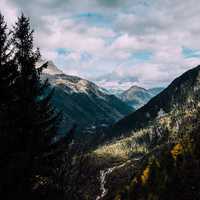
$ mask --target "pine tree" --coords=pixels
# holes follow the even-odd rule
[[[19,72],[16,82],[16,91],[18,100],[15,112],[17,121],[15,129],[15,134],[17,135],[15,152],[22,152],[21,154],[18,168],[23,169],[20,176],[21,179],[18,185],[20,185],[19,194],[24,192],[27,187],[27,192],[30,188],[30,180],[39,169],[40,168],[38,163],[44,152],[48,151],[52,143],[57,131],[58,121],[60,115],[56,113],[50,102],[53,92],[50,87],[47,80],[42,81],[40,77],[42,70],[47,66],[48,62],[37,68],[37,63],[40,59],[40,54],[39,49],[34,50],[33,39],[33,31],[30,26],[30,21],[22,13],[12,30],[13,39],[13,43],[15,50],[15,54],[14,58],[17,64]],[[37,163],[35,162],[37,157]]]
[[[17,81],[17,87],[19,96],[21,101],[20,104],[20,115],[19,119],[21,136],[25,139],[23,148],[28,149],[34,153],[40,152],[46,149],[51,142],[56,133],[57,125],[57,120],[58,115],[55,113],[54,109],[51,105],[50,101],[53,91],[50,90],[49,86],[48,81],[41,81],[40,77],[42,70],[47,66],[48,62],[39,67],[36,66],[38,61],[40,60],[40,54],[39,49],[34,50],[33,45],[33,31],[30,27],[30,23],[29,19],[22,14],[19,18],[14,28],[13,34],[14,38],[14,45],[16,49],[16,53],[15,55],[20,73],[20,75]]]
[[[1,106],[5,105],[6,101],[8,100],[7,95],[8,97],[8,89],[11,83],[9,75],[9,52],[8,54],[10,43],[8,37],[7,26],[4,20],[4,17],[3,17],[0,12],[0,92],[1,90],[0,104]]]
[[[12,182],[13,184],[13,179],[11,171],[11,166],[13,166],[13,162],[9,158],[14,154],[15,150],[15,142],[17,137],[15,133],[16,121],[16,117],[15,112],[17,98],[16,93],[15,86],[16,79],[18,75],[18,72],[13,55],[12,41],[11,40],[10,33],[7,28],[3,15],[0,12],[0,178],[1,176],[0,183],[0,193],[4,193],[9,192],[10,186]]]
[[[18,75],[18,71],[13,56],[13,49],[11,43],[10,33],[8,31],[6,23],[5,23],[3,15],[0,12],[0,95],[0,149],[0,154],[10,153],[8,152],[11,150],[12,142],[14,139],[13,130],[12,132],[13,125],[15,122],[15,118],[13,115],[13,109],[16,105],[16,101],[15,82]]]

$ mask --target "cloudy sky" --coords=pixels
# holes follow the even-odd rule
[[[200,64],[200,5],[199,0],[0,0],[0,11],[4,14],[9,25],[13,23],[18,15],[23,12],[31,18],[31,22],[35,30],[35,39],[36,45],[40,47],[43,56],[47,59],[53,60],[64,72],[93,80],[97,78],[101,84],[110,86],[120,84],[124,87],[135,84],[149,88],[156,86],[165,86],[177,76],[188,69]]]

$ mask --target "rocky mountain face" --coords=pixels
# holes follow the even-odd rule
[[[143,127],[158,117],[162,116],[176,108],[194,101],[194,98],[199,98],[200,80],[200,66],[199,66],[186,72],[182,75],[173,81],[169,86],[156,96],[151,99],[147,104],[121,120],[114,125],[111,132],[117,135],[124,134],[139,128]]]
[[[87,131],[91,131],[97,127],[102,127],[107,126],[117,121],[125,116],[134,110],[115,96],[108,94],[105,90],[99,87],[95,84],[87,80],[83,79],[79,77],[66,75],[60,70],[51,62],[49,61],[47,69],[44,70],[43,74],[43,78],[48,78],[51,85],[54,89],[54,93],[52,101],[58,111],[61,111],[63,115],[63,119],[61,123],[61,127],[62,133],[66,133],[75,123],[80,129],[87,129]]]
[[[48,61],[48,67],[45,69],[43,71],[44,74],[53,75],[59,74],[63,74],[63,72],[59,69],[57,67],[52,61]],[[45,62],[43,61],[40,62],[40,63],[37,64],[41,64]]]

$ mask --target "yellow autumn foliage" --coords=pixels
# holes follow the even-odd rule
[[[172,157],[176,160],[178,155],[182,154],[183,150],[183,146],[179,143],[177,144],[172,148],[171,153]]]
[[[142,176],[141,174],[141,179],[142,185],[145,185],[147,182],[149,178],[150,173],[150,169],[148,165],[143,172]]]

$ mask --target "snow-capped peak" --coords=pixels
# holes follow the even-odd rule
[[[57,67],[53,62],[54,61],[46,61],[42,60],[38,62],[38,66],[39,66],[45,63],[46,62],[48,62],[48,64],[47,68],[43,70],[43,73],[46,74],[52,75],[63,74],[63,72],[59,69]]]

